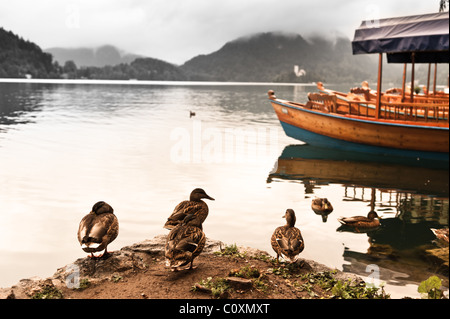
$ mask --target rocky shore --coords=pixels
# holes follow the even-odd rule
[[[72,263],[60,268],[50,278],[33,278],[20,280],[15,286],[0,289],[0,299],[44,299],[53,298],[76,299],[109,299],[113,298],[128,299],[201,299],[209,298],[258,299],[334,298],[339,297],[339,292],[335,287],[339,283],[343,294],[359,289],[361,294],[364,293],[363,282],[359,277],[331,269],[314,261],[301,259],[292,265],[276,263],[266,252],[245,247],[234,246],[234,250],[220,241],[208,239],[203,252],[194,262],[195,270],[172,272],[165,266],[164,256],[165,234],[123,248],[114,252],[106,259],[95,260],[87,257],[78,259]],[[383,297],[383,294],[376,294],[375,297]]]

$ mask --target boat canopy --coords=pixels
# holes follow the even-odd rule
[[[388,63],[449,63],[449,12],[436,13],[374,20],[363,21],[358,29],[355,30],[355,35],[352,44],[353,54],[382,53],[387,53]]]

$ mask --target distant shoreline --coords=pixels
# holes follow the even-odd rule
[[[157,85],[180,86],[268,86],[266,85],[275,86],[316,86],[316,83],[300,83],[266,82],[230,82],[208,81],[167,81],[159,80],[161,81],[139,80],[106,80],[84,79],[37,79],[15,78],[0,78],[0,83],[31,83],[54,84],[106,84],[129,85]]]

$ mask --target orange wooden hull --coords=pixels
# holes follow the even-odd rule
[[[448,123],[428,123],[376,119],[359,116],[337,114],[335,113],[327,113],[307,108],[300,104],[278,99],[270,99],[273,107],[280,121],[300,130],[337,140],[371,146],[405,150],[448,153],[449,151],[449,130]]]

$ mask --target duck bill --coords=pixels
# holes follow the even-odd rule
[[[208,195],[207,194],[205,198],[209,199],[210,200],[214,200],[212,201],[216,200]]]

